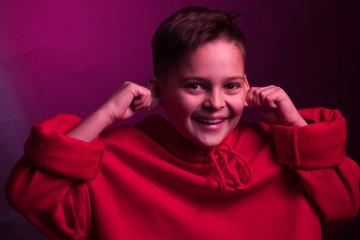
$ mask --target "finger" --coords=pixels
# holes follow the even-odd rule
[[[277,108],[280,101],[281,101],[288,97],[282,88],[278,87],[276,87],[272,89],[273,90],[269,92],[267,97],[267,101],[269,105],[274,106],[274,108]]]
[[[258,90],[258,87],[251,87],[248,91],[246,97],[246,105],[249,107],[254,107],[254,92],[257,88]]]
[[[144,102],[144,98],[140,98],[138,99],[134,99],[133,103],[133,107],[134,111],[137,111],[147,108],[147,105],[145,100]]]
[[[143,109],[149,109],[151,105],[151,92],[147,89],[143,88],[145,89],[139,89],[139,97],[135,98],[133,102],[134,110],[137,111]]]
[[[153,108],[153,98],[151,92],[150,93],[147,97],[146,100],[146,109],[149,110]]]
[[[266,109],[268,110],[273,109],[277,107],[274,101],[273,102],[272,94],[275,90],[276,92],[277,87],[273,85],[271,85],[266,87],[265,87],[260,90],[259,93],[259,97],[262,108]]]
[[[252,101],[253,103],[253,107],[258,110],[261,111],[265,110],[263,106],[261,96],[261,92],[264,91],[264,87],[260,87],[255,89],[254,90],[252,96],[253,97]]]
[[[245,97],[245,101],[244,106],[246,107],[250,107],[249,102],[249,96],[248,96],[250,92],[250,88],[246,90]]]

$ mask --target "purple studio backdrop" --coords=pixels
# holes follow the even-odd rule
[[[264,0],[175,0],[171,1],[159,0],[145,1],[100,0],[82,1],[48,1],[2,0],[0,4],[0,152],[1,159],[0,180],[1,185],[0,200],[0,239],[47,239],[6,203],[3,190],[6,179],[11,169],[23,152],[23,145],[29,133],[31,124],[60,113],[69,113],[84,117],[100,106],[124,81],[132,81],[143,85],[153,73],[150,41],[155,30],[163,19],[180,8],[192,5],[203,5],[234,13],[246,10],[246,13],[237,20],[247,39],[247,57],[246,72],[251,85],[260,86],[271,84],[279,85],[285,89],[298,108],[316,107],[339,108],[348,120],[348,137],[347,154],[359,163],[360,155],[358,142],[360,116],[359,111],[358,69],[360,52],[358,44],[360,40],[359,27],[359,5],[356,1],[296,0],[291,1],[281,0],[268,1]],[[360,221],[359,216],[340,229],[325,236],[324,239],[360,239]],[[259,120],[254,111],[246,109],[244,120]],[[148,112],[143,112],[138,114],[127,123],[131,124],[142,118]]]

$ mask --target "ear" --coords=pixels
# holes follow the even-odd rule
[[[151,95],[153,100],[151,108],[155,108],[159,106],[161,102],[161,89],[159,80],[154,76],[148,79],[146,87],[151,91]]]
[[[249,107],[247,100],[247,94],[250,89],[250,86],[248,82],[246,74],[244,74],[245,86],[245,105],[243,106]]]

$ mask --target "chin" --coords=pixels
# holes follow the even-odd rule
[[[215,147],[219,145],[223,140],[225,138],[219,139],[220,138],[215,139],[211,139],[211,138],[205,141],[199,140],[195,141],[191,141],[198,145],[205,148]]]

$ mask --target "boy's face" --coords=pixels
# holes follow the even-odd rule
[[[179,64],[170,70],[168,77],[162,85],[160,94],[162,103],[174,128],[182,135],[196,144],[205,147],[210,147],[219,145],[222,141],[235,127],[239,121],[245,104],[246,93],[249,87],[244,70],[244,65],[242,53],[235,43],[222,40],[217,40],[199,47],[196,51],[182,59]]]

